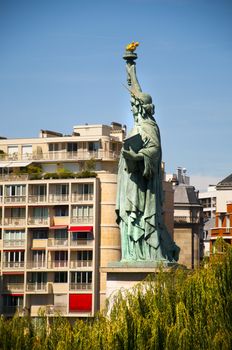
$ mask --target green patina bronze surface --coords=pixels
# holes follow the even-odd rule
[[[150,95],[143,93],[137,79],[134,59],[138,56],[132,51],[126,51],[123,58],[126,60],[127,78],[128,85],[131,95],[131,104],[134,121],[134,126],[126,138],[119,161],[117,199],[116,207],[117,221],[120,227],[121,237],[122,262],[139,261],[174,262],[178,260],[179,253],[179,249],[173,241],[164,224],[162,213],[163,197],[161,164],[162,154],[159,128],[153,116],[154,112],[154,106]]]

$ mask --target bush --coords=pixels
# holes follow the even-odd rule
[[[232,348],[232,247],[219,240],[219,252],[213,256],[199,269],[191,271],[180,268],[174,269],[168,271],[161,268],[159,272],[148,278],[146,282],[142,282],[129,291],[123,291],[119,293],[111,300],[113,307],[98,314],[92,319],[84,320],[78,319],[72,328],[67,319],[57,316],[48,321],[45,313],[40,315],[39,322],[35,323],[26,317],[20,318],[16,316],[10,320],[0,317],[0,349],[11,350],[18,349],[61,350],[143,350],[147,349],[164,350],[228,350]]]

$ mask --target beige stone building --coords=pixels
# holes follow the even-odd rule
[[[120,236],[118,227],[115,221],[115,205],[117,181],[117,165],[125,130],[120,124],[112,123],[111,126],[101,125],[74,125],[72,135],[66,135],[42,129],[38,138],[18,139],[0,138],[0,308],[0,312],[10,317],[17,309],[22,314],[29,313],[32,317],[36,317],[40,309],[44,309],[47,315],[52,317],[57,311],[72,319],[79,317],[91,317],[100,308],[104,307],[106,291],[106,275],[100,272],[100,268],[106,266],[110,261],[120,261]],[[170,183],[164,183],[166,198],[164,210],[165,221],[171,233],[173,230],[173,191]]]
[[[203,255],[203,214],[202,207],[198,198],[198,193],[195,189],[195,187],[190,185],[190,180],[188,176],[186,176],[186,170],[179,167],[176,174],[167,177],[173,185],[174,195],[174,240],[181,250],[180,251],[179,263],[184,265],[189,268],[194,268],[198,266]]]

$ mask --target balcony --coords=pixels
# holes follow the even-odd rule
[[[68,202],[69,200],[69,194],[59,194],[61,195],[55,194],[49,194],[49,195],[48,199],[50,203],[59,203]]]
[[[174,216],[174,222],[177,223],[183,224],[186,223],[191,224],[200,223],[200,219],[199,217],[185,216]]]
[[[48,268],[51,269],[67,269],[68,265],[68,261],[66,260],[51,260],[53,261],[48,261]]]
[[[4,283],[3,286],[3,292],[13,293],[18,292],[23,292],[24,290],[24,283]]]
[[[77,268],[92,267],[93,263],[93,261],[91,260],[71,260],[70,263],[70,268],[75,269]]]
[[[77,291],[78,290],[92,290],[92,283],[70,283],[69,288],[69,290],[73,291],[73,290]]]
[[[17,270],[22,269],[20,270],[24,269],[25,263],[26,262],[3,262],[3,268],[4,270],[8,269],[10,270],[11,268],[11,270],[15,269]]]
[[[12,204],[25,203],[26,201],[26,196],[6,196],[4,197],[4,201],[7,205],[8,203]]]
[[[4,225],[7,226],[24,226],[26,225],[26,221],[24,217],[23,218],[21,217],[5,217],[4,220]]]
[[[71,239],[70,241],[70,245],[71,247],[75,247],[83,245],[86,246],[86,245],[88,246],[92,246],[93,244],[93,239],[74,239],[76,240]]]
[[[3,314],[7,315],[11,315],[11,316],[15,314],[16,313],[20,313],[18,314],[23,315],[23,306],[13,306],[3,305]]]
[[[38,316],[41,311],[44,311],[46,316],[52,316],[62,314],[62,315],[66,315],[67,313],[67,305],[63,304],[59,304],[57,305],[32,305],[30,309],[30,313],[31,317],[34,317]]]
[[[28,198],[28,203],[36,204],[43,203],[47,201],[47,196],[45,195],[29,195]]]
[[[93,201],[93,194],[89,193],[90,194],[82,194],[72,193],[71,197],[71,201],[74,202],[78,202]]]
[[[37,218],[33,217],[29,217],[28,220],[28,225],[47,225],[45,226],[49,225],[49,218],[47,217],[43,217]]]
[[[27,181],[29,179],[29,175],[27,174],[1,174],[0,177],[0,181]]]
[[[40,248],[45,249],[47,246],[47,239],[33,239],[32,242],[32,249],[42,249]]]
[[[88,216],[84,217],[71,217],[71,224],[92,224],[93,222],[93,216]]]
[[[26,291],[29,292],[36,292],[34,293],[46,292],[44,293],[48,292],[48,283],[40,282],[36,282],[32,283],[27,283],[26,287]]]
[[[19,239],[17,240],[3,240],[3,247],[6,248],[24,247],[25,245],[25,239]]]
[[[27,269],[42,269],[42,270],[47,268],[47,264],[46,261],[28,261],[27,264]]]
[[[68,239],[61,239],[49,238],[47,242],[48,242],[48,247],[55,247],[55,248],[59,247],[60,248],[69,246],[68,245]]]
[[[53,224],[51,225],[56,226],[61,226],[59,225],[68,226],[69,224],[69,216],[53,216],[51,221]]]

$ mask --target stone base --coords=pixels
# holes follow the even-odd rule
[[[106,298],[111,299],[119,290],[131,289],[135,285],[140,282],[144,281],[148,275],[160,273],[160,264],[167,273],[173,269],[171,268],[175,268],[179,265],[176,263],[166,262],[166,264],[158,262],[144,262],[140,261],[134,262],[125,262],[121,261],[119,262],[115,262],[109,263],[107,267],[102,267],[101,272],[107,273],[106,284]]]

